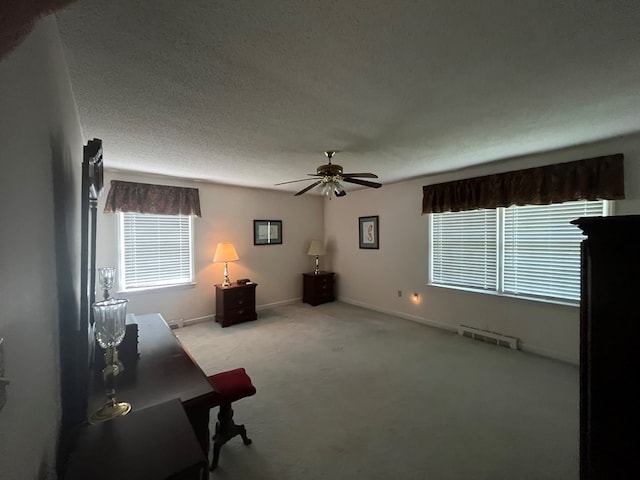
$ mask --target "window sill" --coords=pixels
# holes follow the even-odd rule
[[[506,297],[521,300],[552,304],[573,307],[579,307],[579,301],[556,299],[545,297],[540,297],[523,295],[519,295],[488,290],[479,289],[467,287],[455,286],[427,283],[427,286],[431,287],[449,289],[483,294],[500,297]]]
[[[115,293],[120,294],[128,294],[149,293],[153,292],[170,290],[179,289],[189,289],[194,287],[197,285],[196,282],[191,282],[187,283],[176,284],[155,286],[136,288],[127,289],[119,290]]]

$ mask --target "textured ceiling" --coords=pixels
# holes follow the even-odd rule
[[[57,14],[85,138],[103,138],[107,167],[234,184],[297,191],[306,183],[272,187],[275,183],[303,178],[325,160],[323,150],[339,150],[334,160],[347,171],[376,172],[384,184],[524,154],[565,147],[640,130],[640,2],[633,0],[482,0],[280,0],[190,1],[148,0],[80,0]]]

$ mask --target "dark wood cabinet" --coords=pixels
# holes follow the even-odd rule
[[[582,243],[582,286],[580,323],[580,480],[636,479],[640,473],[640,457],[637,446],[640,411],[636,395],[632,393],[638,383],[640,367],[638,340],[640,336],[640,316],[637,302],[638,288],[635,281],[640,267],[640,215],[582,218],[574,221],[587,237]]]
[[[255,297],[256,283],[242,285],[234,284],[228,287],[224,287],[220,284],[215,285],[216,291],[216,315],[215,319],[222,327],[226,327],[235,324],[257,319]]]
[[[334,272],[326,272],[322,271],[318,274],[310,273],[303,273],[303,302],[315,306],[320,304],[334,301]]]

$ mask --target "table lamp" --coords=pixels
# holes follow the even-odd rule
[[[218,243],[213,260],[214,263],[224,263],[224,279],[222,285],[224,287],[228,287],[231,285],[228,274],[228,262],[240,260],[239,259],[238,255],[232,243]]]
[[[314,274],[320,274],[319,263],[319,255],[325,255],[324,247],[322,241],[318,240],[312,240],[309,249],[307,253],[310,256],[315,256],[315,267]]]

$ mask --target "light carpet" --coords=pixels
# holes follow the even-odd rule
[[[570,480],[578,478],[579,390],[578,368],[564,363],[479,342],[418,323],[339,302],[312,307],[305,304],[293,304],[259,312],[258,320],[224,328],[211,321],[173,330],[207,374],[245,366],[257,389],[257,394],[234,404],[236,422],[245,424],[253,444],[245,447],[238,436],[222,448],[218,470],[210,474],[211,479],[275,480],[356,479],[507,480]],[[211,428],[213,432],[216,411],[211,414]]]

